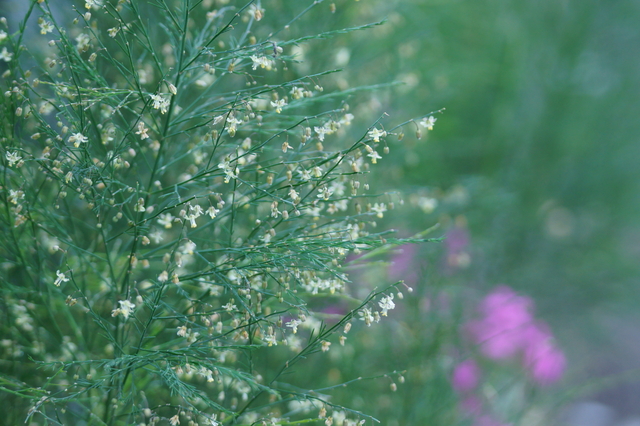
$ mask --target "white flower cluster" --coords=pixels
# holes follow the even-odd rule
[[[125,319],[126,320],[132,313],[135,308],[135,304],[134,304],[127,300],[120,300],[119,303],[120,307],[113,310],[111,314],[113,318],[114,317],[118,315],[122,315]]]
[[[362,311],[358,312],[360,320],[364,321],[367,326],[371,326],[371,324],[379,322],[382,316],[388,316],[388,311],[395,308],[395,304],[393,301],[394,297],[392,293],[390,295],[382,297],[378,304],[382,310],[380,312],[373,310],[368,307],[363,308]]]
[[[5,155],[6,160],[8,161],[8,166],[10,167],[14,167],[12,166],[17,165],[17,167],[21,167],[24,162],[22,161],[22,157],[19,155],[17,151],[11,152],[7,151]]]
[[[170,100],[162,95],[157,94],[154,94],[150,95],[152,102],[152,107],[155,109],[159,109],[161,113],[161,114],[165,114],[167,112],[170,105]]]
[[[229,161],[225,161],[218,164],[218,168],[223,170],[223,171],[225,175],[224,181],[225,183],[229,183],[231,179],[234,179],[238,177],[239,169],[238,167],[233,167],[230,163]]]
[[[192,330],[191,328],[187,328],[187,326],[181,326],[176,330],[178,330],[176,334],[180,337],[184,337],[187,341],[189,344],[194,343],[197,339],[199,337],[200,333]]]
[[[79,133],[75,133],[70,137],[69,138],[69,143],[73,143],[74,147],[78,148],[82,143],[87,143],[88,141],[88,137],[84,136],[83,134],[78,132]]]
[[[268,71],[272,70],[275,65],[275,62],[271,59],[265,56],[259,56],[253,55],[249,58],[253,61],[252,69],[255,70],[259,67],[267,70]]]

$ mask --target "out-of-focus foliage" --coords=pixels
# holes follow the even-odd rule
[[[370,2],[366,14],[388,16],[388,25],[376,29],[376,36],[355,34],[338,46],[350,52],[345,80],[365,81],[396,80],[408,83],[377,97],[379,110],[395,114],[421,107],[433,110],[445,107],[432,133],[416,143],[410,136],[416,129],[406,128],[405,149],[393,149],[383,163],[389,172],[377,187],[386,189],[402,187],[405,194],[438,198],[440,206],[430,215],[415,207],[395,212],[390,221],[397,227],[415,230],[440,222],[446,230],[456,221],[466,223],[470,234],[469,267],[447,279],[437,278],[450,292],[454,283],[479,294],[503,282],[536,299],[537,312],[550,322],[569,358],[568,388],[592,382],[595,375],[638,367],[634,312],[640,295],[637,286],[640,233],[637,221],[639,210],[640,154],[637,92],[640,85],[640,60],[635,52],[640,44],[639,3],[619,1],[533,1],[529,0],[427,1]],[[615,398],[605,388],[598,398],[615,405],[622,414],[635,412],[637,388],[615,379]],[[422,277],[421,286],[433,287],[442,265],[433,254],[423,264],[430,274]],[[351,18],[352,8],[338,3],[339,19]],[[346,54],[331,52],[318,61],[335,61]]]
[[[389,187],[401,181],[407,190],[441,192],[443,200],[451,200],[452,194],[466,193],[466,204],[442,203],[435,214],[445,226],[448,217],[465,216],[471,236],[471,263],[462,281],[479,292],[504,282],[535,298],[539,313],[551,322],[569,356],[570,386],[593,381],[594,375],[638,367],[635,327],[638,298],[639,208],[640,157],[638,103],[640,59],[634,53],[640,44],[639,3],[618,1],[402,1],[383,6],[395,28],[375,38],[368,48],[355,49],[351,60],[369,64],[368,68],[411,83],[405,93],[383,99],[384,109],[394,113],[426,104],[427,109],[446,108],[428,142],[396,154],[388,179],[379,184]],[[637,386],[623,386],[618,380],[616,397],[601,392],[599,398],[616,406],[621,413],[635,413]],[[432,223],[433,215],[406,214],[406,222],[416,227]],[[376,62],[375,47],[396,52]]]

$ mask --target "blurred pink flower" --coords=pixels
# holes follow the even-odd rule
[[[524,334],[526,345],[524,349],[523,360],[523,364],[534,381],[541,385],[550,385],[560,380],[564,372],[566,365],[566,359],[562,351],[554,345],[552,333],[548,330],[545,324],[540,323],[536,323],[527,328]]]
[[[533,303],[528,297],[519,296],[509,288],[505,286],[499,286],[480,303],[479,310],[482,316],[479,320],[472,321],[467,325],[467,329],[473,341],[480,346],[480,351],[490,359],[503,359],[511,357],[518,353],[524,347],[525,339],[523,333],[528,325],[532,323],[533,319],[532,313]]]
[[[456,366],[452,375],[452,387],[457,391],[461,393],[471,391],[477,387],[479,382],[481,372],[475,360],[471,359],[467,359]]]
[[[530,298],[516,294],[513,290],[505,286],[499,286],[483,299],[478,308],[480,318],[469,322],[465,327],[472,341],[479,346],[480,352],[489,359],[502,360],[516,356],[522,356],[522,364],[534,382],[540,385],[550,385],[560,380],[566,367],[566,359],[562,351],[555,346],[553,336],[545,323],[535,320],[533,314],[534,303]]]

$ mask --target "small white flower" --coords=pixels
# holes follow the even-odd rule
[[[229,183],[231,179],[234,179],[238,177],[239,170],[238,167],[234,168],[230,165],[229,161],[225,161],[223,162],[218,164],[218,168],[223,170],[225,174],[224,182]]]
[[[7,62],[11,61],[13,54],[13,53],[8,52],[7,48],[5,46],[0,53],[0,59],[5,60],[3,61]]]
[[[137,202],[135,208],[134,206],[134,211],[139,212],[145,212],[146,209],[144,205],[144,198],[139,198]]]
[[[327,187],[323,187],[318,191],[317,198],[321,198],[325,200],[328,200],[331,196],[333,194],[333,190]]]
[[[371,325],[375,320],[375,319],[370,309],[366,308],[362,308],[364,309],[357,314],[361,317],[360,320],[364,321],[367,326],[371,326]]]
[[[125,320],[129,317],[135,308],[134,304],[127,300],[121,300],[119,301],[120,307],[113,310],[112,313],[112,317],[114,317],[118,315],[120,315],[124,316]]]
[[[190,330],[190,334],[187,337],[187,342],[190,344],[194,343],[196,341],[200,334],[199,332],[191,332]]]
[[[197,246],[193,241],[189,240],[188,239],[181,248],[180,250],[183,254],[192,255],[193,255],[195,250]]]
[[[291,94],[293,99],[300,99],[304,97],[304,93],[305,93],[304,89],[301,87],[293,87],[289,94]]]
[[[298,192],[293,188],[291,188],[289,192],[289,197],[293,200],[294,204],[296,204],[300,201],[300,197]]]
[[[253,63],[252,68],[254,70],[258,69],[256,68],[261,65],[261,58],[255,55],[250,56]]]
[[[227,312],[231,312],[237,310],[237,307],[232,302],[228,302],[227,304],[222,306]]]
[[[148,130],[145,126],[145,123],[142,121],[140,121],[137,126],[138,131],[137,129],[136,134],[139,135],[140,135],[141,140],[144,140],[149,138],[148,134],[147,133],[149,129]]]
[[[216,116],[211,124],[213,126],[217,125],[218,124],[224,120],[224,115],[219,115],[221,116]]]
[[[326,288],[328,288],[331,294],[333,294],[337,291],[341,289],[343,286],[342,282],[339,280],[333,279],[326,282]]]
[[[120,29],[115,27],[107,30],[108,34],[111,38],[115,38]]]
[[[325,135],[331,133],[331,130],[326,127],[327,126],[320,127],[314,126],[314,130],[317,135],[319,140],[322,141],[324,141]]]
[[[18,153],[19,152],[15,151],[13,152],[7,152],[5,156],[8,162],[8,167],[12,167],[16,164],[21,162],[22,158]]]
[[[388,211],[387,210],[386,205],[381,203],[375,203],[373,207],[372,206],[371,211],[375,213],[378,218],[383,218],[384,216],[384,212]]]
[[[261,57],[255,56],[257,55],[253,55],[249,58],[253,61],[252,68],[253,70],[257,70],[258,66],[264,69],[270,70],[273,68],[274,62],[274,61],[269,58],[263,56]]]
[[[388,309],[389,310],[391,310],[395,308],[395,304],[393,301],[394,296],[395,295],[391,294],[388,296],[384,297],[379,301],[379,305],[382,310],[381,315],[383,316],[387,316]]]
[[[175,217],[170,214],[172,213],[163,213],[165,214],[160,214],[158,219],[157,220],[158,223],[163,226],[167,229],[169,229],[172,227],[172,223]]]
[[[431,116],[423,118],[420,122],[420,125],[423,127],[427,128],[427,130],[433,130],[433,127],[435,123],[437,120],[435,117]]]
[[[267,334],[264,339],[265,343],[267,343],[268,346],[277,346],[277,342],[276,337],[274,334]]]
[[[377,159],[381,159],[382,158],[375,150],[371,150],[373,151],[367,155],[367,156],[371,158],[371,163],[373,164],[377,164]]]
[[[270,102],[271,106],[275,108],[275,112],[277,113],[281,113],[282,112],[282,108],[287,105],[287,102],[284,100],[286,99],[278,99],[280,100],[272,101]]]
[[[212,218],[210,219],[214,219],[219,212],[220,210],[215,208],[212,206],[211,206],[207,209],[206,213]]]
[[[203,366],[199,368],[198,374],[199,374],[207,378],[207,382],[214,382],[213,373],[211,370]]]
[[[52,32],[54,28],[53,24],[51,22],[44,20],[42,20],[39,22],[40,30],[41,28],[40,33],[44,35],[45,34]]]
[[[8,34],[4,31],[0,30],[0,42],[4,41],[7,38]]]
[[[155,109],[159,109],[162,114],[166,113],[170,104],[170,101],[164,97],[160,95],[154,94],[150,95],[150,96],[153,102],[152,107]]]
[[[55,281],[54,280],[54,285],[59,287],[63,282],[68,282],[69,280],[64,273],[61,273],[58,269],[56,272],[57,277]]]
[[[80,33],[75,39],[75,40],[77,44],[77,50],[80,52],[84,52],[89,49],[90,45],[90,36],[84,33]]]
[[[69,138],[69,142],[73,143],[76,148],[80,146],[81,143],[86,143],[88,142],[88,138],[81,133],[75,133],[70,137]]]
[[[189,204],[189,213],[184,215],[185,219],[189,220],[191,228],[193,228],[197,227],[196,220],[199,217],[204,213],[203,209],[198,205],[197,204],[193,206]]]
[[[278,203],[277,201],[273,201],[271,205],[271,217],[277,218],[278,217],[282,214],[279,210],[278,207]]]
[[[236,119],[234,115],[230,114],[227,119],[226,124],[226,129],[230,136],[234,136],[237,130],[238,125],[243,123],[243,121],[242,120]]]
[[[368,132],[368,136],[376,143],[380,142],[380,137],[385,137],[387,134],[387,132],[383,130],[380,130],[376,128],[375,128]]]
[[[302,321],[294,319],[285,324],[286,326],[291,328],[292,329],[292,333],[296,334],[297,332],[298,327],[302,322]]]
[[[121,306],[120,308],[125,319],[129,317],[136,305],[127,300],[122,300],[124,301],[118,301]]]
[[[8,199],[12,204],[17,205],[19,200],[20,200],[24,199],[25,195],[23,191],[21,190],[10,190],[9,193]]]
[[[85,7],[86,9],[90,9],[93,7],[101,7],[102,5],[102,1],[100,0],[85,0]]]
[[[311,178],[311,173],[307,170],[301,168],[297,171],[300,176],[300,180],[303,181],[309,181]]]

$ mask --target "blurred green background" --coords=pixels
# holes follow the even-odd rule
[[[391,1],[337,2],[335,18],[341,27],[387,17],[387,25],[340,39],[324,61],[340,63],[342,46],[350,54],[345,73],[347,82],[370,83],[397,80],[407,84],[379,95],[374,109],[392,114],[388,122],[443,108],[433,131],[416,143],[412,127],[407,125],[403,142],[390,141],[391,153],[381,161],[386,179],[377,183],[378,189],[400,189],[408,200],[411,194],[423,193],[439,198],[440,206],[430,215],[411,207],[394,213],[388,223],[395,227],[404,222],[406,235],[439,222],[445,230],[456,217],[466,219],[470,235],[470,266],[452,278],[441,277],[438,249],[429,248],[420,285],[462,288],[481,294],[498,284],[504,283],[535,299],[538,315],[549,322],[569,360],[565,386],[579,400],[597,401],[611,409],[607,424],[640,415],[640,385],[637,372],[640,365],[639,277],[640,235],[638,221],[640,169],[639,116],[640,72],[640,1],[459,0]]]
[[[393,28],[369,49],[363,47],[353,54],[366,62],[374,60],[373,48],[383,42],[393,52],[379,70],[403,79],[408,71],[416,74],[416,85],[400,96],[390,96],[389,108],[393,113],[446,107],[428,141],[416,145],[394,183],[409,186],[434,185],[446,191],[459,184],[468,190],[468,203],[445,213],[465,215],[470,227],[472,264],[466,272],[469,286],[482,290],[503,282],[536,299],[539,315],[549,321],[569,359],[568,385],[579,386],[589,383],[599,389],[583,396],[612,406],[619,418],[640,414],[640,386],[632,380],[614,380],[606,386],[596,386],[596,379],[640,367],[640,324],[637,313],[640,236],[637,223],[640,145],[638,141],[639,31],[640,3],[628,1],[482,1],[399,1],[387,9]],[[413,218],[415,226],[426,218]]]

